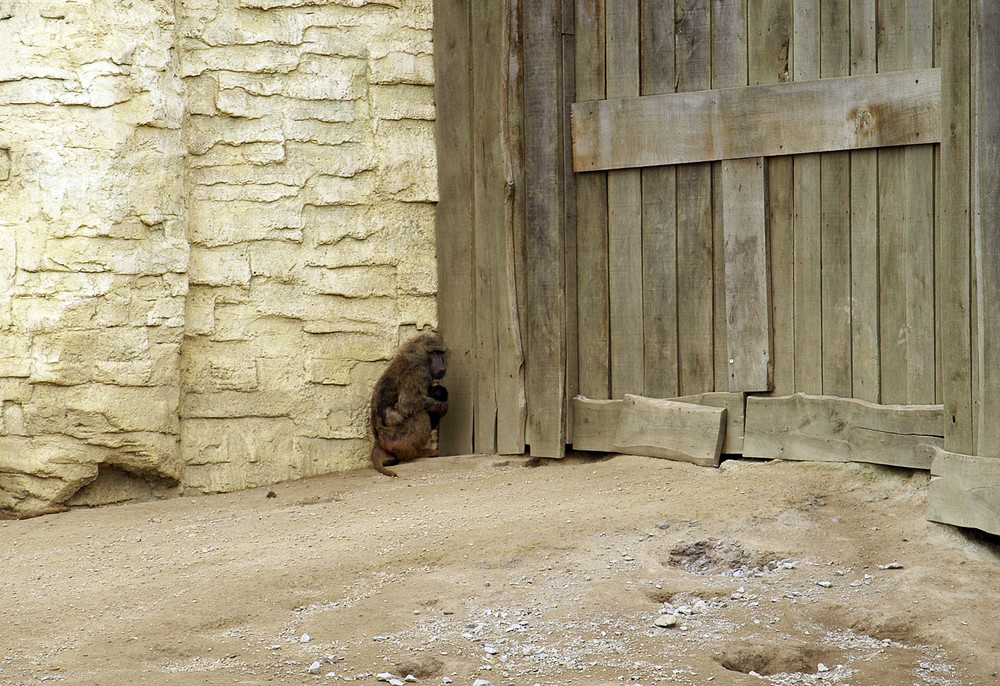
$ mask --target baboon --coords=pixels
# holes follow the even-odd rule
[[[446,374],[446,348],[438,335],[424,334],[413,339],[397,352],[375,386],[370,405],[370,413],[374,442],[371,454],[372,465],[377,471],[390,476],[398,475],[384,466],[387,463],[437,455],[435,451],[426,448],[431,433],[447,410],[447,389],[434,383]]]

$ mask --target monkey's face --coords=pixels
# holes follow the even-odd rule
[[[428,365],[432,379],[439,380],[445,375],[446,371],[445,355],[443,351],[431,351],[428,356]]]

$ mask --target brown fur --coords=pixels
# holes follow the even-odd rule
[[[391,477],[397,474],[385,467],[386,463],[436,455],[436,451],[426,449],[432,430],[447,411],[447,392],[443,387],[435,385],[435,381],[444,375],[446,349],[438,335],[427,334],[416,337],[399,350],[376,384],[371,401],[370,410],[374,443],[371,455],[372,466],[378,471]]]

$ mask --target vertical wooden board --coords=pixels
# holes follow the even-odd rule
[[[731,361],[733,354],[727,342],[731,339],[727,330],[730,313],[727,306],[731,289],[727,287],[726,280],[729,258],[724,247],[726,243],[726,234],[723,218],[723,186],[732,181],[725,178],[729,173],[723,161],[712,164],[713,208],[714,320],[714,377],[714,388],[734,390]],[[721,88],[746,86],[748,82],[748,61],[747,8],[745,0],[712,0],[711,7],[712,53],[712,88]]]
[[[677,169],[677,230],[678,282],[685,290],[678,294],[678,358],[679,362],[678,391],[684,395],[712,391],[714,386],[714,312],[712,190],[711,165],[707,163],[680,165]],[[704,90],[711,87],[711,33],[709,0],[677,0],[675,4],[675,43],[678,91]]]
[[[642,261],[643,307],[644,395],[652,397],[669,397],[677,394],[677,304],[676,169],[672,167],[655,167],[641,170],[642,200]],[[643,95],[673,92],[675,88],[674,47],[674,0],[640,0],[640,90]]]
[[[577,258],[578,251],[576,189],[576,175],[572,171],[571,123],[570,114],[575,95],[573,85],[575,81],[575,40],[573,34],[565,32],[572,26],[574,10],[572,0],[563,0],[563,19],[564,25],[562,41],[563,96],[561,114],[563,134],[563,166],[565,229],[566,339],[566,387],[565,398],[567,405],[565,414],[567,425],[567,436],[571,436],[573,416],[567,403],[579,392],[579,336],[577,308],[578,297]]]
[[[904,181],[905,191],[904,218],[906,269],[906,317],[907,403],[934,403],[936,376],[934,290],[934,145],[907,146],[904,151]],[[932,67],[934,50],[934,0],[908,0],[906,16],[906,68]]]
[[[829,152],[820,157],[822,344],[823,394],[844,397],[852,397],[851,303],[850,216],[850,158],[848,152]],[[848,76],[850,68],[850,0],[821,0],[820,43],[820,78]]]
[[[527,436],[533,457],[562,457],[565,453],[566,426],[565,377],[565,282],[564,215],[562,175],[562,128],[559,115],[560,99],[552,95],[561,93],[562,83],[561,0],[540,0],[524,7],[524,103],[525,110],[526,260],[529,309],[526,317],[528,346],[525,371],[525,391],[527,406]]]
[[[974,147],[976,151],[975,174],[976,221],[975,229],[976,241],[975,255],[977,276],[979,387],[976,391],[979,417],[976,454],[991,457],[1000,456],[1000,378],[1000,293],[1000,7],[996,3],[978,0],[978,10],[976,95]]]
[[[822,386],[821,221],[820,194],[820,155],[812,154],[796,156],[793,163],[794,195],[794,234],[793,238],[794,286],[795,390],[802,392],[820,393]],[[793,11],[794,32],[793,41],[793,73],[795,81],[819,78],[820,72],[820,13],[819,0],[794,0]]]
[[[850,167],[851,325],[852,379],[853,397],[872,402],[880,402],[879,295],[878,240],[878,173],[876,149],[850,152]],[[850,15],[851,75],[875,73],[876,68],[876,0],[851,0]]]
[[[793,159],[789,157],[773,157],[766,161],[767,218],[773,338],[773,375],[774,393],[786,396],[794,391],[794,349],[793,220]],[[756,0],[748,4],[749,84],[756,85],[790,80],[790,48],[792,36],[792,0]]]
[[[727,313],[729,384],[729,391],[768,391],[771,387],[771,335],[767,259],[764,168],[764,158],[739,159],[722,162],[722,199],[725,233],[726,309]]]
[[[638,168],[608,172],[609,296],[610,302],[611,374],[611,396],[617,398],[627,393],[641,393],[644,377],[642,278],[641,175]],[[637,96],[640,88],[639,41],[639,0],[621,0],[606,5],[606,33],[607,94],[609,98]]]
[[[437,149],[439,200],[436,208],[438,275],[438,310],[439,328],[450,350],[448,384],[450,393],[448,418],[440,425],[438,449],[443,454],[460,454],[473,452],[473,419],[476,376],[476,358],[473,340],[474,322],[473,253],[472,170],[470,116],[469,47],[469,0],[441,0],[433,5],[436,36],[434,60],[435,72],[435,97],[438,107],[435,138]]]
[[[879,198],[879,239],[881,400],[886,403],[902,403],[906,401],[907,363],[906,358],[906,270],[904,212],[905,176],[904,151],[900,148],[886,148],[878,151]],[[906,67],[906,3],[877,3],[877,60],[879,72],[896,71]]]
[[[579,393],[592,398],[610,398],[610,335],[608,291],[607,172],[577,174],[577,294],[579,377]],[[575,56],[576,99],[580,101],[605,99],[605,0],[576,0]]]
[[[970,139],[971,135],[970,75],[971,52],[969,3],[939,3],[941,38],[939,61],[942,71],[942,140],[940,150],[940,181],[936,189],[938,214],[937,228],[939,268],[935,270],[936,290],[940,301],[942,386],[941,390],[946,420],[945,447],[949,451],[968,454],[974,451],[972,428],[972,376],[970,259],[971,231]]]

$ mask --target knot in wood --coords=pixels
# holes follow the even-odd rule
[[[870,138],[874,136],[876,125],[876,119],[874,114],[868,107],[855,107],[851,112],[851,118],[854,123],[854,127],[855,135],[862,138]]]

